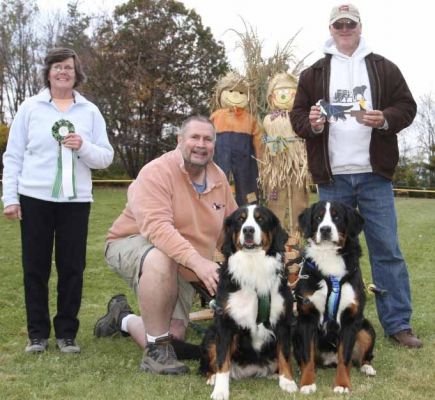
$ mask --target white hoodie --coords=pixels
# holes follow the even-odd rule
[[[331,54],[331,71],[329,93],[331,104],[345,106],[353,106],[352,110],[360,110],[360,100],[364,102],[363,106],[367,109],[372,109],[372,99],[368,75],[364,57],[372,52],[366,45],[362,37],[358,47],[351,57],[339,52],[334,41],[331,37],[325,44],[323,51],[327,54]],[[329,127],[329,157],[333,175],[369,172],[372,171],[369,154],[369,150],[372,128],[358,123],[355,117],[345,114],[346,120],[339,119],[335,122],[331,123]]]
[[[65,112],[61,112],[52,101],[49,90],[45,89],[38,94],[25,100],[20,107],[11,126],[6,151],[3,156],[3,199],[4,207],[14,204],[19,204],[19,194],[42,200],[57,202],[89,202],[93,201],[92,192],[91,169],[100,169],[108,167],[112,161],[114,153],[107,136],[105,121],[97,107],[78,93],[74,92],[75,102]],[[58,144],[52,135],[52,125],[60,119],[66,119],[72,122],[77,132],[83,138],[82,146],[78,151],[74,151],[77,197],[73,199],[66,198],[61,191],[60,198],[52,198],[51,193],[57,170]]]

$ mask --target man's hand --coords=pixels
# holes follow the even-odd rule
[[[316,105],[312,105],[310,110],[309,117],[309,121],[313,132],[319,133],[323,131],[326,120],[324,116],[323,117],[320,110],[320,106]]]
[[[382,111],[378,110],[367,110],[363,116],[362,119],[363,124],[366,126],[379,129],[383,127],[385,122],[385,119]]]
[[[4,208],[4,216],[8,219],[12,220],[17,219],[21,220],[22,217],[21,212],[21,208],[19,204],[12,204],[14,205],[10,205]]]
[[[199,255],[193,255],[188,261],[186,267],[192,270],[198,277],[203,283],[209,293],[213,296],[216,294],[217,286],[219,279],[219,265],[214,262],[204,258]]]

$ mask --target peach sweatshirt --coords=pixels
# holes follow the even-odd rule
[[[152,161],[143,167],[135,180],[128,188],[128,199],[126,207],[110,228],[106,240],[111,241],[140,233],[159,249],[180,264],[180,272],[188,281],[199,280],[194,273],[183,266],[191,256],[197,253],[206,258],[212,260],[216,248],[221,238],[224,219],[234,211],[237,207],[225,175],[218,166],[211,161],[207,167],[207,188],[202,194],[197,193],[184,167],[184,162],[180,151],[178,148]]]

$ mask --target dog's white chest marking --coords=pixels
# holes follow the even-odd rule
[[[257,249],[253,250],[241,250],[230,256],[228,263],[229,272],[234,280],[243,288],[250,288],[254,290],[260,295],[266,295],[270,293],[278,278],[278,273],[282,266],[280,254],[275,257],[265,255],[264,249]]]
[[[337,323],[340,324],[341,318],[341,316],[344,310],[348,308],[352,305],[355,304],[355,292],[351,284],[347,283],[344,283],[341,288],[341,293],[340,302],[338,307],[337,318]]]
[[[328,293],[328,289],[326,281],[323,280],[319,282],[319,289],[314,292],[311,296],[308,296],[309,299],[313,304],[318,311],[320,315],[319,325],[320,323],[320,326],[323,322],[325,309],[326,309],[326,301]]]
[[[338,247],[333,244],[329,242],[320,244],[316,244],[311,242],[307,248],[306,253],[307,257],[312,259],[323,276],[327,276],[332,275],[338,278],[342,278],[346,273],[346,266],[344,261],[342,257],[337,253]]]
[[[284,309],[284,300],[278,291],[280,282],[280,278],[277,272],[281,267],[280,256],[274,257],[266,256],[263,250],[249,251],[240,251],[231,256],[228,263],[229,271],[236,282],[240,285],[241,289],[229,295],[227,310],[230,316],[242,327],[250,330],[253,346],[258,352],[263,345],[273,339],[273,332],[265,327],[263,323],[257,324],[258,306],[258,296],[270,296],[270,314],[269,321],[272,327],[275,325]]]
[[[307,257],[312,259],[323,276],[327,277],[332,275],[340,279],[346,275],[346,266],[342,257],[337,252],[337,248],[330,243],[320,244],[311,243],[307,248]],[[346,283],[341,286],[340,300],[337,311],[336,320],[338,324],[340,324],[341,316],[344,310],[355,303],[355,293],[352,287],[349,283]],[[311,296],[309,298],[313,303],[321,316],[320,324],[323,324],[323,316],[326,311],[327,313],[327,297],[328,291],[326,281],[319,282],[320,288]]]

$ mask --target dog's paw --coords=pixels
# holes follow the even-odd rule
[[[289,393],[292,393],[297,391],[298,389],[296,384],[294,380],[290,380],[285,377],[281,375],[279,378],[279,385],[281,389]]]
[[[206,382],[207,385],[211,385],[211,386],[215,385],[215,382],[216,376],[217,375],[213,374],[209,376]]]
[[[308,394],[315,393],[317,389],[315,382],[314,384],[301,386],[300,391],[303,394]]]
[[[230,377],[229,372],[219,372],[215,374],[215,384],[214,389],[211,396],[211,399],[216,400],[228,400],[229,398],[229,383]]]
[[[365,364],[361,366],[360,371],[367,376],[376,376],[376,370],[369,364]]]
[[[335,386],[333,391],[335,392],[333,393],[344,394],[348,394],[350,391],[348,387],[339,386]]]
[[[216,387],[211,395],[211,399],[216,400],[228,400],[229,398],[229,391],[227,390],[221,390],[217,388]]]

